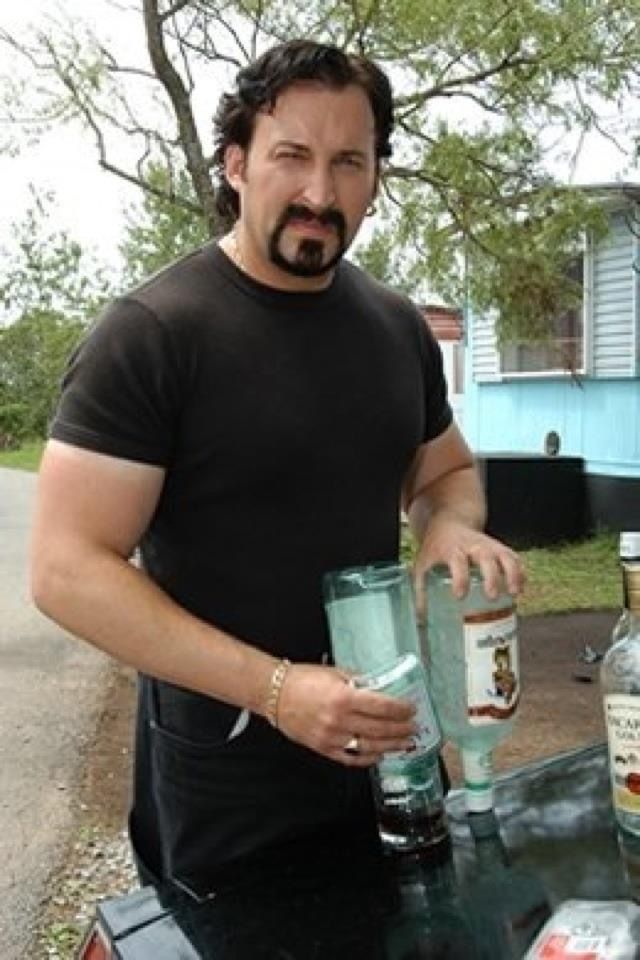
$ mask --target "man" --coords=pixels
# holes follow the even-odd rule
[[[437,346],[413,306],[341,260],[376,195],[381,162],[390,152],[392,105],[389,81],[373,63],[302,40],[274,48],[239,75],[236,93],[222,99],[216,120],[221,210],[238,217],[231,232],[157,275],[107,309],[72,361],[41,469],[33,553],[33,591],[38,606],[68,629],[137,669],[140,673],[132,842],[146,875],[204,896],[228,868],[274,844],[324,830],[375,831],[367,768],[386,751],[408,747],[414,729],[411,707],[393,698],[352,688],[332,665],[321,594],[322,574],[329,569],[397,556],[400,500],[421,540],[416,575],[437,561],[451,566],[457,591],[464,591],[470,561],[480,564],[491,592],[503,572],[513,593],[522,585],[519,561],[509,549],[482,534],[483,498],[469,450],[453,424]],[[142,569],[127,561],[139,544]]]

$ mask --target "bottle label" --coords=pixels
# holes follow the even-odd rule
[[[605,698],[605,715],[608,738],[611,780],[614,806],[621,811],[633,814],[640,814],[640,697],[623,694],[607,694]]]
[[[441,744],[441,735],[429,694],[423,665],[414,654],[407,654],[397,660],[393,665],[378,672],[372,672],[363,676],[352,678],[354,686],[383,692],[410,702],[414,705],[416,712],[413,718],[418,730],[413,738],[413,745],[410,751],[397,751],[385,753],[385,760],[413,757],[431,752]]]
[[[609,942],[609,937],[585,937],[562,933],[551,933],[536,945],[534,960],[604,960],[610,955],[607,949]]]
[[[509,719],[515,712],[520,696],[519,663],[515,609],[511,606],[497,610],[466,614],[464,618],[464,632],[467,692],[467,711],[469,723],[474,726],[487,726]]]
[[[413,719],[418,729],[414,737],[415,752],[429,753],[441,744],[441,737],[439,728],[425,682],[419,682],[412,685],[404,695],[405,699],[409,700],[417,709]]]

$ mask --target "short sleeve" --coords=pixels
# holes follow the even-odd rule
[[[62,383],[62,394],[50,430],[52,438],[101,453],[165,467],[171,462],[181,402],[181,389],[178,358],[171,333],[153,312],[134,299],[122,298],[111,304],[89,332],[72,356]]]
[[[431,441],[441,435],[450,425],[453,419],[453,412],[448,400],[448,392],[446,380],[444,373],[442,353],[439,345],[427,323],[421,314],[417,313],[420,333],[425,389],[425,430],[423,438],[424,443]]]

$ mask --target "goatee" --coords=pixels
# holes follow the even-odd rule
[[[322,276],[332,270],[346,253],[346,222],[342,213],[334,208],[327,209],[320,214],[314,214],[305,206],[290,205],[283,212],[274,229],[269,242],[269,255],[272,262],[282,270],[294,276],[310,278]],[[290,221],[303,221],[316,222],[324,226],[333,226],[336,230],[337,248],[334,254],[328,260],[324,260],[325,242],[314,238],[303,238],[299,243],[294,259],[287,258],[281,251],[280,244],[283,232]]]

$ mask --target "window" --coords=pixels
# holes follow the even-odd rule
[[[553,336],[546,342],[521,342],[505,344],[500,354],[500,368],[503,373],[516,374],[540,374],[572,371],[579,372],[584,369],[584,295],[580,304],[556,317],[553,324]],[[568,272],[570,277],[584,290],[584,256],[580,255],[572,263]]]

